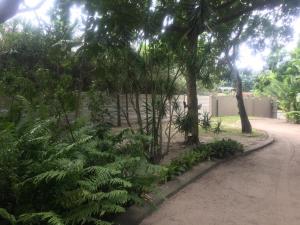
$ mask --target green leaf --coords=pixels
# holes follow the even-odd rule
[[[61,218],[60,216],[55,213],[50,211],[50,212],[31,213],[26,214],[22,214],[19,219],[18,221],[25,223],[34,221],[36,219],[47,222],[50,225],[65,225],[65,224]]]
[[[9,222],[10,222],[11,225],[15,225],[17,222],[15,216],[11,215],[13,214],[8,213],[6,209],[2,208],[0,208],[0,217],[1,217]]]

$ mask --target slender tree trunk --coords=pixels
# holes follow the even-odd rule
[[[118,93],[116,97],[117,99],[117,126],[120,127],[121,127],[122,123],[121,125],[121,111],[120,98],[120,94]]]
[[[127,122],[127,124],[129,127],[133,127],[131,125],[129,111],[129,103],[128,98],[128,94],[126,91],[125,98],[125,112],[123,111],[124,116]]]
[[[197,47],[198,37],[196,34],[192,33],[188,36],[188,51],[189,51],[186,63],[187,72],[186,77],[187,89],[187,93],[188,115],[191,120],[192,127],[191,128],[191,136],[188,141],[191,144],[197,144],[199,143],[199,139],[198,134],[199,136],[198,127],[198,109],[197,88],[197,63],[196,65],[197,57]]]
[[[129,114],[129,108],[128,95],[126,91],[125,96],[125,111],[123,107],[121,107],[121,110],[123,115],[126,120],[127,124],[130,128],[132,127],[131,124]]]
[[[146,131],[147,135],[148,135],[150,131],[149,130],[149,115],[148,100],[148,93],[145,94],[146,101],[145,99],[146,103],[145,101],[146,106],[145,110],[146,116]]]
[[[76,102],[75,115],[75,119],[78,119],[80,117],[81,101],[81,96],[82,98],[81,94],[81,90],[78,90],[76,96]]]
[[[81,102],[83,85],[82,76],[81,67],[80,65],[80,69],[78,81],[78,90],[76,94],[77,94],[76,97],[76,102],[75,115],[75,119],[78,119],[80,117],[81,109]]]
[[[247,114],[245,107],[243,96],[243,92],[242,81],[240,77],[239,72],[235,65],[230,62],[229,61],[230,67],[231,69],[235,79],[236,79],[236,96],[238,107],[241,123],[242,129],[242,133],[252,133],[252,127]]]
[[[151,161],[154,163],[159,163],[162,157],[162,153],[161,151],[162,149],[160,143],[160,133],[161,119],[160,110],[157,110],[157,104],[156,106],[157,100],[157,96],[156,89],[153,85],[152,87],[151,96],[151,113],[150,111],[151,117],[149,123],[151,123],[151,131],[152,141],[150,153],[151,157]],[[153,77],[151,77],[152,82],[153,81]]]
[[[168,131],[167,132],[167,143],[166,150],[165,154],[168,154],[169,152],[171,140],[171,131],[172,127],[173,115],[174,110],[172,106],[172,99],[171,97],[168,99],[169,103],[169,111],[168,109],[169,113],[169,120],[167,126]]]
[[[62,108],[63,113],[65,118],[65,122],[67,123],[67,127],[70,133],[72,140],[75,143],[76,142],[72,127],[71,123],[69,119],[68,115],[63,102],[61,99],[58,99],[59,102]]]
[[[140,97],[139,93],[135,93],[135,104],[137,117],[137,121],[139,126],[139,128],[141,132],[142,134],[143,132],[143,125],[141,113],[140,108],[140,104],[139,95]]]
[[[239,113],[241,121],[242,131],[242,133],[252,133],[252,127],[247,114],[245,107],[242,90],[242,82],[239,73],[237,73],[237,85],[236,97],[238,104]]]

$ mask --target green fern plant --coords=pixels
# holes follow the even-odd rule
[[[75,142],[69,142],[64,136],[58,137],[53,137],[54,120],[45,121],[37,121],[33,124],[26,127],[20,137],[14,136],[14,127],[11,131],[12,142],[1,146],[1,155],[8,154],[9,163],[0,161],[0,177],[5,177],[4,171],[13,179],[9,179],[4,183],[0,182],[0,218],[12,224],[24,225],[31,224],[69,225],[90,224],[111,224],[107,218],[124,211],[126,206],[142,200],[142,196],[157,181],[161,168],[148,163],[143,150],[144,143],[147,138],[137,137],[132,133],[123,132],[118,135],[114,135],[107,131],[98,138],[96,129],[92,127],[76,129],[74,132]],[[10,189],[4,189],[9,193],[1,193],[5,184]],[[2,197],[8,194],[12,197]],[[4,138],[0,141],[6,142]]]
[[[2,208],[0,208],[0,221],[1,223],[1,218],[2,218],[12,225],[16,225],[17,223],[17,221],[14,215],[10,214],[6,209]]]

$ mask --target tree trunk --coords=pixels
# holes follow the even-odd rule
[[[129,94],[125,93],[125,111],[122,106],[121,109],[123,115],[126,120],[128,127],[132,128],[129,115],[129,108],[128,95]]]
[[[145,105],[146,104],[145,112],[146,116],[146,134],[149,135],[149,131],[150,133],[149,128],[149,115],[148,100],[148,94],[147,91],[145,95],[146,101]]]
[[[136,92],[135,95],[135,103],[137,118],[137,120],[139,127],[140,132],[143,133],[143,125],[141,113],[140,108],[140,102],[139,97],[140,97],[139,93]]]
[[[168,103],[169,108],[168,113],[169,111],[169,120],[167,126],[167,134],[166,132],[167,139],[167,143],[166,150],[165,154],[168,154],[169,152],[171,140],[171,136],[172,126],[173,119],[174,107],[172,105],[172,97],[169,97],[168,99],[169,105]]]
[[[191,121],[191,137],[188,138],[188,143],[193,144],[197,144],[199,143],[198,120],[198,109],[197,88],[197,66],[196,62],[197,58],[197,45],[198,37],[196,34],[192,33],[188,35],[188,51],[189,51],[186,63],[187,75],[186,73],[187,93],[188,115]]]
[[[129,111],[129,103],[128,98],[128,94],[126,91],[125,96],[125,112],[123,112],[125,118],[127,122],[127,124],[130,128],[131,126]]]
[[[247,114],[245,107],[243,96],[243,92],[242,83],[238,70],[233,66],[234,70],[233,72],[234,72],[236,79],[236,97],[238,105],[238,107],[241,123],[242,129],[242,133],[252,133],[252,127]]]
[[[243,92],[242,81],[235,63],[237,48],[238,50],[238,45],[233,46],[233,56],[229,58],[228,51],[225,53],[225,57],[228,65],[229,66],[232,77],[232,79],[235,79],[236,85],[236,96],[239,113],[241,122],[242,129],[242,133],[252,133],[252,127],[247,114],[245,107],[243,96]]]
[[[77,79],[78,90],[76,94],[77,94],[76,97],[76,102],[75,115],[75,119],[78,119],[80,117],[82,100],[83,81],[82,76],[82,65],[80,65],[79,76],[78,81]]]
[[[78,90],[76,94],[76,102],[75,115],[75,119],[78,119],[80,117],[81,107],[81,98],[82,98],[81,94],[81,90]]]
[[[117,101],[117,126],[120,127],[121,127],[122,123],[121,125],[121,111],[120,98],[120,94],[118,94],[116,95]]]
[[[152,121],[151,119],[152,125],[151,124],[152,133],[152,137],[151,154],[150,152],[152,162],[157,163],[160,161],[161,157],[159,146],[159,127],[156,125],[158,124],[159,126],[159,122],[157,123],[156,122],[158,118],[155,106],[156,100],[156,94],[153,88],[151,95],[151,113]]]

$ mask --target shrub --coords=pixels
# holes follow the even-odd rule
[[[209,114],[211,113],[205,112],[202,114],[202,119],[200,120],[200,124],[203,129],[207,131],[208,130],[211,128],[211,117],[213,117]]]
[[[74,135],[76,142],[70,142],[63,136],[54,138],[51,132],[54,126],[52,120],[38,121],[32,125],[28,126],[20,136],[16,136],[14,127],[8,123],[5,130],[1,131],[0,140],[0,224],[4,223],[1,219],[12,224],[24,225],[47,224],[55,225],[82,224],[110,224],[107,218],[116,213],[123,212],[127,205],[141,201],[141,196],[151,188],[160,174],[161,168],[148,163],[144,155],[142,139],[129,132],[123,132],[118,135],[114,135],[109,132],[100,131],[100,138],[96,129],[92,127],[84,127],[74,130]]]
[[[293,123],[300,124],[300,111],[292,111],[290,112],[289,112],[285,115],[287,115],[287,119],[288,121]]]
[[[175,123],[175,126],[178,131],[184,133],[190,133],[192,130],[192,118],[188,115],[190,114],[187,114],[182,116],[182,115],[177,116]]]
[[[208,157],[207,153],[209,152],[203,151],[202,151],[190,150],[177,158],[173,160],[172,160],[170,164],[166,166],[166,169],[161,176],[162,176],[162,181],[165,182],[171,180],[175,177],[187,171],[200,162],[205,161]]]
[[[214,126],[213,131],[215,134],[219,134],[222,130],[221,128],[222,122],[220,119],[218,122],[217,120],[215,127]]]
[[[243,146],[239,143],[230,139],[226,140],[224,139],[220,141],[216,141],[212,143],[200,145],[200,146],[189,151],[181,155],[177,158],[171,161],[166,167],[166,168],[161,175],[162,182],[166,182],[183,173],[189,170],[194,166],[199,163],[209,159],[222,159],[230,157],[238,153],[243,151]]]
[[[228,140],[224,139],[220,141],[216,141],[212,143],[207,144],[210,150],[209,157],[213,159],[222,159],[233,156],[234,155],[238,153],[243,152],[243,145],[233,140],[229,139]]]

